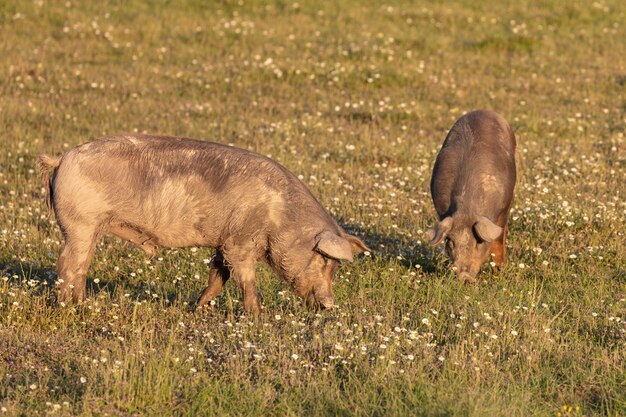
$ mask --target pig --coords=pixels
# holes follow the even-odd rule
[[[264,262],[283,278],[308,305],[327,308],[335,305],[331,279],[341,260],[351,262],[355,254],[370,250],[362,240],[345,232],[297,177],[277,162],[254,152],[216,143],[177,137],[135,135],[104,137],[74,148],[57,159],[41,154],[37,160],[47,193],[47,202],[53,211],[65,241],[57,266],[59,282],[58,300],[79,302],[86,298],[86,275],[97,242],[103,235],[113,235],[130,242],[152,256],[159,248],[204,247],[217,249],[209,271],[208,284],[198,299],[197,306],[205,306],[219,294],[224,284],[233,275],[242,291],[244,310],[251,315],[259,314],[255,272],[257,262]]]
[[[506,240],[508,229],[508,218],[513,199],[516,180],[516,137],[504,118],[492,111],[476,110],[462,116],[451,128],[436,159],[430,184],[432,198],[440,222],[428,231],[431,246],[435,246],[445,241],[445,248],[460,281],[469,283],[474,282],[481,265],[493,254],[496,272],[502,267],[506,260]]]

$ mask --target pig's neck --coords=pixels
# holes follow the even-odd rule
[[[490,199],[488,193],[482,192],[482,190],[472,190],[474,191],[464,193],[453,200],[448,211],[444,217],[453,216],[456,218],[469,218],[473,219],[483,215],[493,221],[497,219],[499,212],[493,204],[489,204]]]
[[[268,250],[267,260],[271,267],[288,282],[294,282],[309,265],[312,259],[313,252],[316,244],[316,238],[323,230],[331,230],[335,231],[339,226],[325,222],[311,222],[310,218],[305,222],[313,224],[304,225],[300,223],[295,222],[290,225],[284,225],[271,241]]]

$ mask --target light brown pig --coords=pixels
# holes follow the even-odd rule
[[[433,246],[445,241],[446,250],[461,282],[473,282],[481,266],[493,252],[495,265],[498,270],[506,261],[506,242],[508,217],[513,198],[516,179],[516,140],[512,130],[504,118],[491,111],[477,110],[462,116],[450,130],[437,157],[431,181],[431,193],[440,221],[437,226],[429,230],[430,242]]]
[[[101,138],[74,148],[57,160],[41,154],[38,163],[49,193],[48,198],[65,239],[65,246],[58,261],[59,300],[82,301],[86,295],[86,274],[97,242],[104,234],[111,234],[131,242],[152,256],[161,247],[205,247],[216,248],[208,283],[198,301],[199,306],[205,305],[218,295],[224,283],[233,275],[242,289],[245,310],[255,315],[259,312],[255,273],[257,261],[265,262],[311,305],[333,307],[332,277],[341,260],[353,261],[353,254],[369,250],[361,240],[344,232],[298,178],[281,165],[264,156],[245,150],[214,143],[183,138],[136,135]]]

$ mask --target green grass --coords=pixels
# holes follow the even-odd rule
[[[626,56],[625,3],[618,0],[554,2],[507,1],[409,2],[214,2],[52,2],[0,1],[0,271],[0,415],[178,415],[539,416],[626,415],[626,169]],[[104,239],[89,270],[87,303],[58,307],[50,301],[62,236],[44,204],[34,160],[39,153],[59,154],[78,144],[106,134],[131,132],[171,134],[230,143],[271,156],[299,175],[334,216],[376,250],[374,255],[341,267],[336,276],[338,310],[319,313],[307,310],[286,285],[263,268],[258,271],[263,313],[257,322],[244,316],[239,290],[229,282],[214,311],[194,314],[190,307],[206,283],[211,250],[165,250],[152,260],[116,239]],[[485,268],[476,286],[462,286],[453,277],[442,253],[425,246],[425,230],[436,221],[428,189],[432,164],[448,129],[464,111],[488,107],[506,116],[517,134],[520,157],[516,198],[510,222],[509,264],[498,277]]]

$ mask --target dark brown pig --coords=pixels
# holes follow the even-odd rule
[[[86,295],[86,274],[97,242],[103,235],[111,234],[131,242],[152,256],[161,247],[208,247],[216,249],[207,286],[198,300],[198,306],[205,305],[218,295],[224,283],[233,275],[243,292],[245,310],[255,315],[259,312],[255,273],[257,261],[265,262],[294,288],[295,292],[311,305],[329,307],[333,305],[332,277],[341,260],[353,261],[353,254],[369,250],[361,240],[344,232],[298,178],[281,165],[264,156],[245,150],[214,143],[181,138],[137,135],[102,138],[76,147],[57,160],[41,154],[38,163],[49,193],[48,199],[65,239],[65,246],[58,261],[59,301],[82,301]]]
[[[516,140],[512,130],[504,118],[491,111],[478,110],[469,113],[460,118],[448,133],[436,160],[431,181],[431,193],[440,221],[437,226],[429,230],[430,244],[434,246],[445,241],[446,250],[461,282],[473,282],[481,266],[493,252],[495,265],[498,270],[506,261],[506,242],[508,217],[513,198],[516,179]]]

